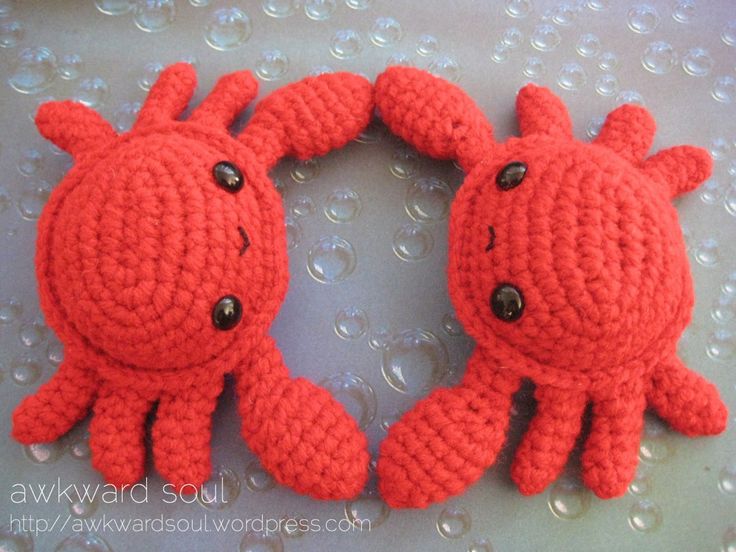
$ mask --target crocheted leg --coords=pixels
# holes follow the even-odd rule
[[[725,430],[728,416],[727,408],[720,398],[717,388],[701,376],[687,368],[678,357],[674,356],[656,367],[653,374],[651,384],[647,394],[647,400],[661,418],[668,422],[674,429],[688,436],[711,435],[718,434]]]
[[[281,483],[300,493],[321,499],[349,499],[357,495],[367,482],[369,457],[366,438],[354,420],[327,391],[301,378],[291,379],[280,353],[271,338],[266,338],[254,353],[251,364],[235,371],[239,413],[242,418],[242,436],[265,468]]]
[[[623,495],[634,476],[638,463],[638,454],[644,416],[645,402],[643,391],[638,384],[625,389],[613,389],[608,397],[593,399],[592,420],[590,433],[585,444],[582,460],[583,481],[599,498],[611,498]]]
[[[153,453],[155,465],[160,474],[179,490],[193,492],[208,479],[211,473],[210,447],[211,437],[211,418],[216,407],[217,399],[222,390],[223,383],[221,379],[205,387],[196,387],[173,393],[166,393],[161,396],[152,430]]]
[[[460,493],[477,480],[494,461],[503,444],[509,420],[513,394],[519,387],[518,378],[493,372],[477,350],[469,361],[463,382],[458,387],[437,389],[426,398],[420,401],[397,422],[390,427],[387,436],[380,445],[378,464],[379,489],[385,501],[393,508],[412,507],[422,508]]]
[[[536,412],[517,450],[511,470],[511,475],[522,494],[530,495],[542,492],[561,473],[574,446],[581,429],[582,419],[587,401],[585,393],[544,386],[540,386],[534,391],[537,402]]]
[[[146,416],[153,402],[132,389],[119,389],[104,384],[94,407],[94,415],[90,424],[90,444],[93,466],[102,473],[107,482],[120,486],[136,483],[144,474],[145,447],[144,442]]]
[[[35,394],[25,398],[12,414],[13,421],[12,436],[18,441],[24,444],[54,441],[69,430],[74,425],[85,417],[94,399],[97,387],[94,371],[72,359],[63,361],[55,375],[47,382],[41,386]]]

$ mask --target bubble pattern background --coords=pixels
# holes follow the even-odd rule
[[[0,0],[0,99],[4,121],[0,151],[0,429],[0,550],[119,551],[132,549],[266,551],[374,550],[379,549],[486,552],[568,549],[587,550],[686,550],[733,552],[736,546],[736,417],[723,437],[691,441],[672,432],[655,417],[648,417],[642,438],[639,471],[625,498],[601,502],[580,485],[576,459],[551,489],[531,499],[518,495],[508,476],[511,454],[534,409],[530,386],[520,392],[509,442],[494,468],[464,495],[422,511],[391,511],[378,497],[373,480],[360,497],[345,503],[317,503],[278,486],[241,442],[232,388],[228,385],[214,418],[213,477],[193,504],[164,504],[160,479],[150,468],[148,504],[106,504],[96,501],[21,507],[9,502],[12,483],[101,483],[90,465],[85,423],[56,443],[23,447],[9,440],[10,412],[20,399],[47,379],[63,358],[63,348],[44,323],[35,292],[33,262],[36,220],[54,185],[70,166],[70,158],[39,137],[31,121],[38,104],[51,99],[73,98],[99,110],[121,133],[130,127],[150,86],[165,65],[181,59],[196,64],[204,91],[224,72],[250,67],[261,83],[261,95],[307,75],[349,69],[373,78],[389,63],[423,67],[464,87],[490,117],[500,138],[516,132],[512,109],[516,90],[529,81],[551,87],[571,108],[576,136],[594,138],[609,110],[627,101],[647,105],[659,123],[656,148],[687,142],[708,148],[716,163],[712,179],[677,204],[690,255],[697,297],[693,320],[679,346],[685,362],[717,383],[732,413],[736,411],[736,16],[728,0],[511,0],[408,3],[377,0],[78,0],[62,3]],[[429,160],[395,138],[378,122],[343,150],[309,162],[283,162],[271,174],[284,200],[292,277],[288,297],[272,331],[292,371],[322,384],[339,399],[367,432],[373,454],[389,426],[431,388],[458,382],[473,345],[452,313],[445,280],[448,211],[463,176],[455,165]],[[15,531],[7,525],[10,515],[24,514],[92,519],[102,517],[254,517],[371,520],[371,534],[286,531],[279,534],[76,534],[67,532],[36,535]]]

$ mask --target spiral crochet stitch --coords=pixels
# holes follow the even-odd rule
[[[226,373],[234,372],[244,439],[278,481],[317,498],[349,498],[361,491],[368,474],[367,440],[341,405],[326,391],[301,378],[292,379],[268,330],[285,296],[288,282],[287,246],[281,198],[268,177],[268,170],[287,154],[303,159],[326,153],[356,137],[369,122],[373,109],[372,88],[366,79],[345,72],[312,77],[277,90],[258,104],[248,126],[236,137],[227,128],[257,93],[257,82],[247,70],[225,75],[186,120],[179,120],[197,85],[193,67],[181,63],[167,67],[151,90],[131,131],[119,136],[99,114],[76,102],[49,102],[40,107],[35,120],[42,135],[73,155],[74,165],[50,197],[39,221],[36,260],[40,299],[47,321],[65,345],[65,358],[54,377],[13,411],[13,437],[23,443],[54,441],[94,409],[89,431],[93,465],[114,485],[124,486],[144,476],[146,416],[158,404],[152,431],[153,458],[158,471],[179,489],[192,491],[210,476],[211,419]]]
[[[497,143],[490,124],[471,99],[456,86],[417,69],[393,66],[378,77],[375,87],[376,104],[387,127],[425,154],[442,159],[456,159],[467,174],[450,211],[448,288],[459,319],[477,344],[460,385],[432,392],[392,426],[380,449],[377,469],[381,494],[392,507],[423,507],[464,491],[494,462],[506,436],[513,395],[525,377],[535,382],[536,412],[515,454],[511,475],[522,494],[540,493],[560,474],[580,432],[585,409],[591,404],[591,427],[582,453],[582,479],[602,499],[622,495],[635,474],[644,409],[649,406],[675,429],[689,436],[718,434],[725,429],[728,414],[715,386],[683,365],[675,352],[678,338],[689,321],[694,299],[686,251],[672,198],[695,188],[710,175],[712,162],[706,150],[690,146],[671,147],[646,158],[654,136],[655,122],[645,108],[625,104],[609,114],[598,137],[590,144],[575,141],[567,108],[549,90],[529,84],[520,90],[516,103],[521,136]]]

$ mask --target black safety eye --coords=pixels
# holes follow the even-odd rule
[[[508,164],[497,174],[496,183],[501,190],[506,191],[516,187],[521,184],[527,171],[527,166],[525,163],[516,161]]]
[[[235,327],[240,321],[242,317],[242,306],[240,300],[233,295],[227,295],[218,300],[213,309],[212,314],[212,320],[215,327],[220,330],[229,330]]]
[[[242,173],[239,168],[232,163],[227,161],[219,161],[213,168],[213,175],[218,185],[229,192],[234,193],[240,190],[244,184],[244,178]]]
[[[491,308],[495,316],[499,319],[505,322],[514,322],[520,318],[524,309],[524,300],[521,291],[516,287],[510,284],[505,283],[497,286],[491,294],[490,303]]]

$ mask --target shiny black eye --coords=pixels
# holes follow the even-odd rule
[[[491,295],[490,302],[491,308],[495,316],[499,319],[506,322],[514,322],[520,318],[524,309],[524,300],[521,291],[513,285],[504,283],[498,286],[494,289]]]
[[[522,182],[527,171],[527,166],[525,163],[516,161],[508,164],[497,174],[496,181],[497,184],[501,190],[506,191],[516,187]]]
[[[218,185],[229,192],[234,193],[240,190],[244,184],[244,178],[242,172],[233,163],[226,161],[220,161],[213,168],[213,175]]]
[[[227,295],[218,300],[213,309],[212,314],[212,320],[215,327],[220,330],[229,330],[235,327],[240,321],[242,317],[242,306],[240,300],[236,297],[232,295]]]

